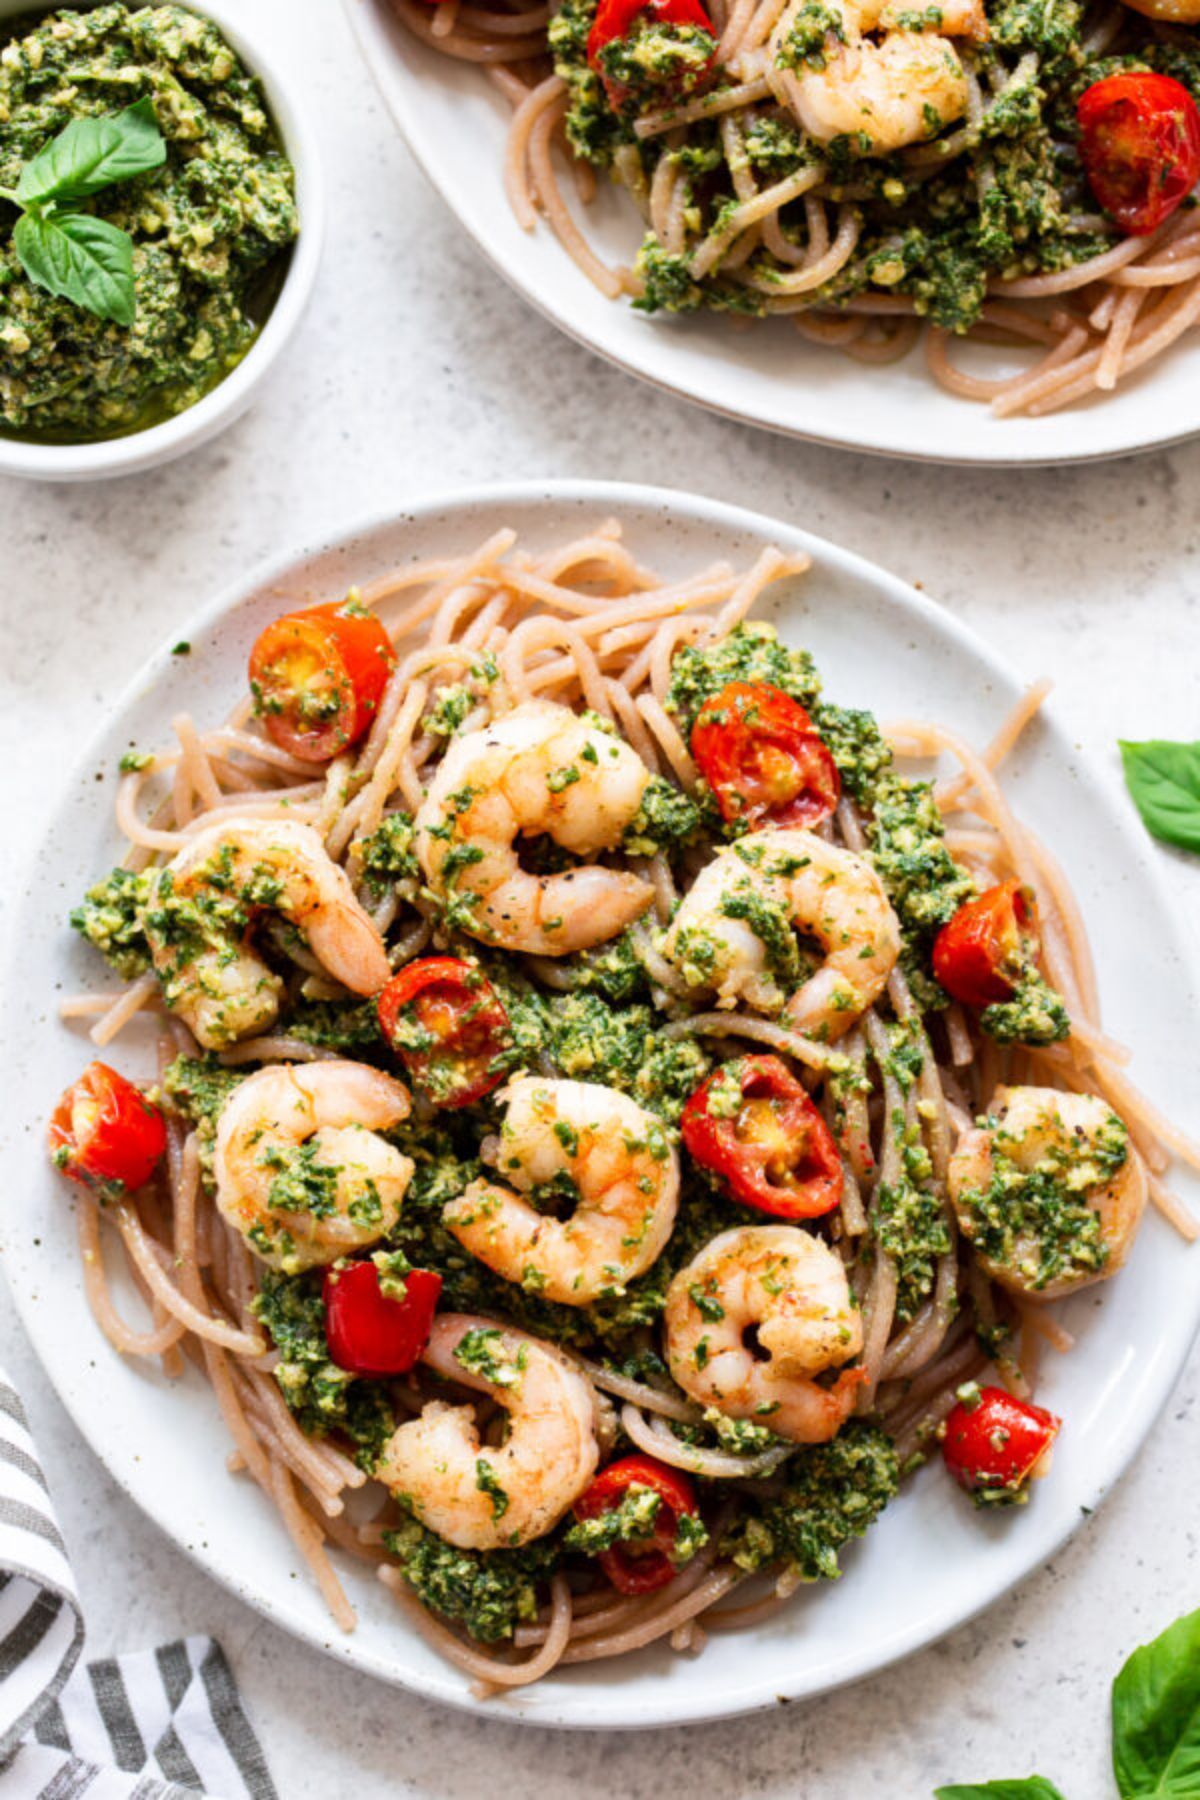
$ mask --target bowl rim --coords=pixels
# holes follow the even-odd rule
[[[248,31],[232,0],[176,0],[179,5],[215,24],[263,88],[283,146],[295,172],[300,227],[278,297],[257,338],[237,366],[199,401],[170,418],[140,431],[83,444],[45,444],[0,434],[0,475],[51,481],[79,481],[134,473],[167,461],[204,444],[243,413],[298,326],[314,286],[324,238],[326,206],[323,166],[314,133],[291,78],[253,31]],[[0,0],[0,27],[10,17],[48,14],[62,9],[64,1],[32,9],[26,0]],[[90,10],[104,0],[69,0],[73,10]]]

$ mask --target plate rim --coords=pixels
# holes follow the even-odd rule
[[[742,412],[688,386],[666,379],[628,357],[613,343],[597,341],[522,279],[515,265],[510,266],[461,213],[439,173],[439,165],[392,88],[378,53],[378,39],[388,35],[387,0],[341,0],[342,8],[358,50],[389,116],[417,167],[461,233],[510,290],[548,324],[575,343],[634,380],[741,427],[764,431],[790,442],[807,443],[844,453],[934,467],[1010,470],[1094,465],[1171,450],[1200,436],[1200,406],[1194,424],[1166,435],[1094,449],[1083,447],[1068,453],[1013,448],[1008,454],[966,451],[944,454],[855,439]]]
[[[674,1694],[670,1709],[637,1707],[635,1679],[624,1711],[595,1716],[590,1709],[590,1689],[582,1685],[561,1701],[531,1705],[522,1689],[494,1700],[477,1700],[447,1674],[420,1685],[329,1628],[317,1629],[235,1571],[212,1559],[105,1454],[103,1422],[84,1413],[67,1376],[43,1352],[44,1331],[33,1294],[12,1277],[19,1259],[19,1236],[0,1233],[0,1258],[13,1306],[38,1363],[67,1414],[114,1484],[195,1566],[273,1625],[363,1674],[484,1719],[538,1727],[603,1731],[657,1729],[738,1717],[852,1686],[943,1640],[1028,1579],[1073,1536],[1084,1520],[1080,1511],[1032,1537],[1016,1568],[989,1575],[932,1627],[921,1618],[896,1631],[882,1653],[868,1640],[838,1671],[762,1680],[751,1690],[708,1695],[696,1701]],[[762,540],[788,541],[808,549],[818,570],[822,559],[907,611],[923,616],[974,656],[1005,694],[1023,683],[1015,667],[955,614],[887,569],[803,527],[738,505],[668,486],[565,478],[457,486],[369,512],[299,548],[263,558],[180,621],[136,669],[54,788],[54,802],[33,851],[54,835],[60,815],[79,789],[116,720],[155,686],[166,669],[178,666],[169,646],[181,634],[199,639],[295,569],[338,553],[398,524],[467,517],[480,507],[591,508],[627,514],[680,512],[696,523]],[[1118,1438],[1102,1476],[1091,1475],[1079,1503],[1094,1513],[1121,1480],[1159,1419],[1200,1334],[1200,1287],[1195,1283],[1190,1321],[1182,1328],[1176,1355],[1157,1363],[1145,1413]],[[1140,840],[1133,823],[1112,807],[1108,823],[1139,852],[1135,866],[1168,917],[1185,976],[1200,989],[1200,959],[1161,866]],[[2,963],[5,987],[14,988],[21,922],[35,895],[30,891],[8,909]],[[1043,710],[1045,725],[1069,752],[1072,740],[1051,706]]]

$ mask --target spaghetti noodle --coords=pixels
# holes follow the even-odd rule
[[[606,521],[573,542],[534,555],[503,530],[468,555],[400,568],[357,597],[386,625],[396,660],[366,739],[334,760],[328,782],[271,742],[243,704],[223,726],[174,720],[175,744],[132,762],[117,801],[125,867],[76,919],[130,982],[117,997],[67,999],[62,1012],[103,1045],[148,1025],[157,1036],[168,1151],[160,1177],[101,1206],[81,1192],[77,1215],[88,1297],[100,1327],[120,1353],[188,1362],[209,1380],[234,1446],[230,1462],[268,1495],[340,1627],[355,1623],[337,1564],[344,1551],[374,1567],[423,1633],[485,1693],[510,1689],[564,1667],[664,1642],[695,1650],[708,1628],[748,1627],[829,1563],[895,1488],[895,1467],[920,1461],[963,1385],[991,1367],[1014,1393],[1027,1391],[1036,1343],[1068,1349],[1061,1327],[984,1275],[948,1203],[950,1159],[999,1083],[1029,1081],[1102,1095],[1118,1110],[1151,1174],[1153,1199],[1189,1237],[1196,1231],[1160,1179],[1173,1155],[1200,1166],[1200,1151],[1140,1100],[1098,1023],[1094,975],[1076,907],[1054,862],[1007,807],[995,771],[1046,692],[1033,687],[982,756],[938,726],[905,720],[883,742],[870,719],[820,700],[812,664],[745,617],[773,584],[802,575],[807,559],[770,549],[746,572],[721,564],[664,584]],[[863,1324],[856,1421],[816,1448],[705,1409],[666,1373],[659,1336],[666,1283],[707,1242],[750,1213],[685,1167],[676,1231],[650,1272],[587,1307],[562,1306],[496,1276],[441,1228],[442,1206],[474,1171],[501,1096],[440,1115],[427,1103],[389,1135],[418,1165],[388,1245],[441,1276],[449,1305],[552,1344],[594,1400],[597,1441],[608,1456],[619,1441],[702,1487],[697,1547],[653,1592],[616,1592],[556,1523],[526,1544],[483,1554],[449,1547],[374,1479],[381,1437],[440,1397],[476,1407],[482,1444],[498,1444],[501,1414],[473,1381],[449,1382],[421,1363],[401,1378],[353,1380],[329,1359],[319,1279],[270,1267],[262,1238],[243,1236],[214,1196],[214,1128],[254,1064],[319,1069],[329,1056],[395,1066],[372,1018],[293,933],[261,944],[281,988],[280,1023],[204,1057],[158,976],[137,966],[156,869],[220,821],[284,818],[318,832],[404,969],[430,945],[480,956],[411,863],[387,865],[450,748],[535,698],[593,712],[610,742],[623,730],[668,795],[698,784],[687,736],[698,683],[718,684],[730,654],[780,680],[803,679],[815,720],[838,752],[843,799],[818,831],[849,856],[871,855],[900,911],[905,951],[860,1019],[835,1047],[773,1018],[689,999],[660,931],[720,842],[717,823],[615,860],[652,873],[652,914],[613,944],[566,956],[486,954],[489,978],[528,1026],[515,1066],[578,1077],[585,1052],[563,1025],[598,1005],[599,1037],[588,1040],[593,1081],[635,1091],[668,1122],[704,1070],[738,1068],[746,1044],[784,1060],[836,1135],[845,1180],[837,1210],[809,1222],[848,1283]],[[1040,894],[1044,975],[1065,998],[1074,1028],[1042,1044],[989,1038],[970,1008],[950,1007],[929,979],[929,937],[911,900],[918,819],[929,873],[951,885],[950,912],[974,886],[1017,877]],[[151,1315],[148,1326],[126,1324],[110,1291],[99,1225],[104,1218]],[[940,787],[898,779],[891,756],[948,761]],[[801,1517],[824,1548],[813,1566],[779,1521]],[[904,870],[889,854],[889,831],[907,831]],[[622,1041],[638,1045],[627,1064],[603,1060]],[[751,1596],[730,1611],[720,1603],[745,1583]],[[963,862],[950,858],[937,805]],[[113,896],[135,900],[122,925]]]

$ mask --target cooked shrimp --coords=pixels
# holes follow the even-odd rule
[[[639,807],[650,772],[626,743],[559,704],[534,700],[454,742],[440,766],[416,820],[416,850],[430,887],[452,908],[456,925],[477,938],[508,949],[554,957],[584,949],[616,936],[652,902],[652,887],[635,874],[588,863],[557,873],[535,875],[519,866],[517,839],[544,835],[573,856],[588,857],[616,848]]]
[[[717,1006],[731,1008],[742,1002],[765,1014],[783,1013],[786,1023],[824,1043],[840,1037],[882,992],[900,951],[900,928],[875,870],[861,857],[801,830],[782,829],[746,835],[706,865],[680,906],[661,944],[661,953],[688,989],[717,995]],[[808,975],[793,929],[819,942],[825,959]]]
[[[1004,1287],[1029,1299],[1049,1300],[1109,1277],[1124,1264],[1137,1232],[1148,1196],[1145,1170],[1123,1122],[1100,1097],[1048,1088],[1000,1086],[993,1096],[985,1123],[963,1135],[949,1164],[949,1190],[964,1236],[971,1241],[986,1273]]]
[[[600,1084],[522,1077],[510,1083],[500,1137],[485,1142],[483,1154],[504,1176],[506,1184],[478,1179],[443,1209],[443,1221],[464,1248],[504,1278],[565,1305],[584,1305],[622,1289],[651,1266],[666,1245],[675,1221],[679,1182],[678,1161],[662,1123],[626,1096]],[[563,1220],[539,1210],[533,1200],[538,1195],[571,1200],[571,1215]]]
[[[780,80],[782,93],[808,134],[824,143],[844,135],[859,143],[867,153],[881,155],[931,137],[967,110],[968,82],[951,37],[983,39],[988,31],[981,0],[946,0],[928,8],[913,0],[833,0],[823,9],[833,20],[818,53],[820,66],[802,61]],[[772,62],[786,67],[795,60],[788,40],[797,23],[803,24],[807,0],[792,0],[781,16],[771,39]],[[866,34],[880,32],[878,40]]]
[[[457,1314],[439,1315],[422,1359],[444,1379],[477,1390],[508,1413],[508,1433],[502,1445],[484,1444],[473,1406],[430,1401],[418,1417],[399,1426],[384,1449],[375,1474],[433,1533],[462,1549],[489,1550],[525,1543],[550,1531],[592,1479],[599,1458],[594,1394],[585,1377],[556,1349],[499,1322]]]
[[[411,1099],[404,1086],[372,1067],[349,1061],[332,1060],[306,1065],[267,1065],[239,1084],[226,1100],[218,1119],[213,1165],[218,1208],[261,1260],[289,1274],[322,1265],[376,1242],[394,1226],[415,1165],[380,1134],[408,1117]]]
[[[327,856],[318,833],[303,823],[245,819],[204,828],[159,874],[145,918],[146,933],[167,1006],[184,1020],[204,1047],[215,1050],[268,1028],[278,1015],[283,982],[250,945],[247,933],[257,913],[275,911],[295,930],[330,975],[356,994],[368,995],[386,984],[391,972],[380,934],[354,896],[347,875]]]
[[[666,1352],[672,1376],[692,1399],[736,1419],[749,1419],[794,1442],[812,1444],[832,1439],[853,1410],[863,1371],[845,1369],[829,1387],[814,1378],[845,1363],[862,1351],[862,1318],[852,1302],[844,1266],[835,1253],[817,1236],[793,1226],[738,1227],[715,1238],[671,1281],[664,1314]],[[753,1327],[764,1361],[744,1341]]]

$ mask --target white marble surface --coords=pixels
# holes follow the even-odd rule
[[[173,635],[190,610],[260,555],[334,531],[357,515],[438,487],[510,477],[603,476],[685,485],[802,521],[923,585],[1031,672],[1050,669],[1080,740],[1115,772],[1114,736],[1196,736],[1200,696],[1196,510],[1200,442],[1143,460],[1023,476],[896,465],[798,446],[740,429],[643,390],[555,334],[493,279],[417,175],[359,65],[335,0],[242,0],[247,22],[278,41],[318,113],[330,180],[332,232],[314,309],[255,412],[209,450],[159,473],[87,490],[0,485],[4,654],[0,659],[0,754],[51,782],[149,646]],[[286,1800],[411,1794],[453,1800],[518,1788],[534,1758],[539,1796],[748,1795],[917,1800],[938,1782],[1025,1773],[1034,1763],[1076,1800],[1106,1796],[1107,1683],[1130,1648],[1200,1600],[1194,1473],[1200,1453],[1200,1360],[1194,1360],[1136,1468],[1062,1555],[988,1615],[907,1664],[843,1694],[738,1723],[598,1742],[465,1719],[351,1675],[292,1642],[197,1572],[117,1495],[61,1410],[15,1325],[0,1319],[0,1357],[22,1386],[78,1570],[95,1654],[204,1629],[218,1634],[231,1657]],[[10,856],[32,855],[40,823],[37,803],[8,804]],[[1170,873],[1186,903],[1200,903],[1200,867],[1175,856]]]

